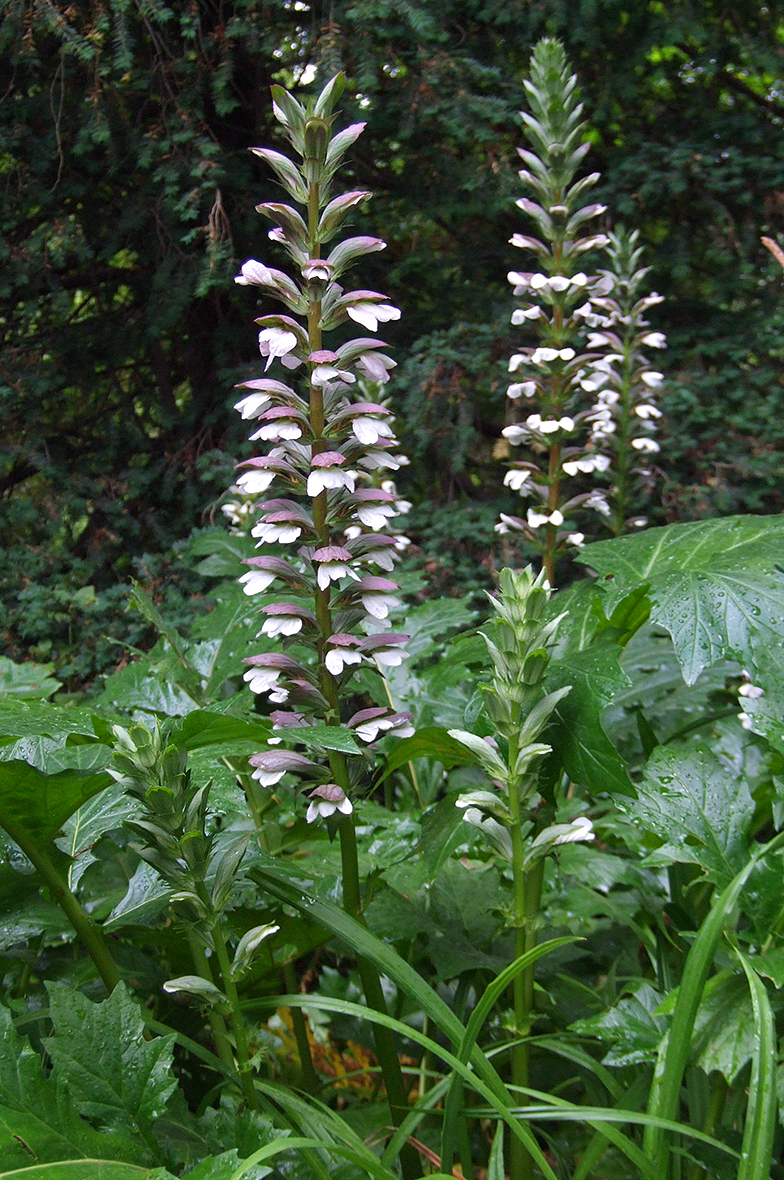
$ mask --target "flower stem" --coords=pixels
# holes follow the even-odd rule
[[[236,1065],[228,1036],[224,1017],[212,1008],[209,1013],[208,1020],[212,1033],[216,1052],[221,1061],[234,1074]],[[196,973],[210,983],[214,983],[213,974],[202,943],[194,933],[188,932],[188,941]]]
[[[261,1110],[253,1081],[243,1017],[237,987],[231,975],[231,968],[226,943],[220,925],[216,923],[213,929],[213,939],[225,993],[232,1009],[231,1022],[234,1038],[237,1060],[244,1094],[250,1108],[257,1111]]]
[[[62,909],[71,923],[80,941],[92,960],[109,993],[111,993],[121,978],[103,933],[90,919],[68,886],[66,878],[56,866],[48,848],[41,847],[16,825],[4,819],[4,827],[11,839],[18,845],[34,866],[50,890],[53,898]]]
[[[374,1033],[377,1054],[381,1067],[390,1107],[391,1116],[395,1126],[400,1126],[409,1109],[402,1072],[392,1032],[383,1026],[376,1026]],[[347,913],[365,926],[361,906],[359,872],[355,829],[352,814],[341,818],[339,830],[343,876],[343,906]],[[360,955],[356,959],[366,1001],[377,1013],[388,1014],[379,973],[374,964]],[[422,1174],[419,1158],[415,1150],[407,1143],[400,1151],[400,1161],[404,1180],[417,1180]]]
[[[531,935],[528,923],[529,904],[526,894],[526,878],[521,823],[521,784],[514,781],[510,785],[509,798],[512,850],[514,955],[516,960],[526,952]],[[527,1087],[529,1079],[529,1052],[526,1039],[530,1030],[530,1016],[532,989],[527,986],[527,972],[516,974],[512,987],[515,1044],[511,1055],[511,1082],[514,1087]],[[510,1174],[517,1180],[529,1180],[533,1175],[533,1160],[524,1146],[515,1136],[510,1140]],[[518,742],[516,736],[509,740],[509,766],[515,766],[518,754]]]
[[[319,1085],[312,1058],[307,1031],[306,1018],[301,1009],[297,1008],[290,1009],[293,1029],[300,1061],[303,1088],[309,1093],[315,1094]],[[299,992],[299,986],[294,969],[291,963],[286,963],[283,969],[284,985],[287,992],[292,995]]]

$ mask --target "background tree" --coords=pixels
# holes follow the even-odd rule
[[[415,459],[413,499],[443,506],[413,514],[412,528],[425,549],[437,547],[446,572],[486,556],[503,470],[491,453],[503,421],[504,359],[509,353],[508,239],[518,226],[514,204],[523,72],[537,37],[560,36],[584,93],[602,202],[629,227],[639,227],[654,287],[667,297],[659,322],[670,344],[662,462],[669,475],[659,519],[782,508],[777,454],[783,441],[780,275],[758,238],[782,233],[781,77],[784,17],[778,4],[698,2],[501,4],[371,0],[331,3],[104,1],[89,6],[5,0],[0,44],[6,88],[0,112],[2,238],[0,403],[4,422],[0,476],[6,567],[2,575],[6,636],[17,654],[38,642],[35,620],[53,615],[47,580],[107,595],[144,553],[159,553],[183,536],[226,485],[229,462],[245,454],[231,413],[232,383],[254,370],[255,344],[232,283],[236,260],[261,252],[252,207],[279,192],[245,148],[275,141],[267,112],[269,84],[345,69],[350,80],[342,103],[347,117],[368,121],[353,163],[356,185],[377,192],[360,231],[387,237],[383,283],[405,315],[386,335],[402,357],[394,389]],[[164,582],[170,567],[149,561],[146,568]],[[371,288],[379,261],[370,258],[363,277]],[[72,604],[62,609],[64,634],[74,619]]]

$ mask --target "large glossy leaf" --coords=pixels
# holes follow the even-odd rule
[[[145,925],[154,920],[167,903],[173,891],[165,885],[155,870],[145,862],[141,862],[128,883],[128,889],[124,898],[117,904],[103,924],[104,930],[113,930],[130,925]]]
[[[17,664],[6,657],[0,657],[0,698],[7,697],[28,700],[45,699],[50,697],[61,687],[61,683],[51,675],[54,670],[54,664],[39,665],[31,662]]]
[[[88,800],[111,784],[112,780],[108,774],[68,770],[48,775],[20,760],[0,762],[0,824],[15,839],[14,833],[22,834],[39,845],[47,844],[59,831],[67,819]]]
[[[697,743],[685,748],[657,747],[647,765],[643,779],[636,787],[637,799],[619,798],[618,803],[622,811],[653,840],[656,846],[651,858],[655,864],[666,865],[675,862],[699,864],[710,880],[722,887],[740,871],[748,859],[749,849],[748,831],[756,808],[745,779],[720,759],[708,744]]]
[[[57,1074],[67,1080],[69,1095],[84,1117],[99,1122],[101,1126],[142,1139],[155,1159],[158,1148],[153,1132],[155,1121],[163,1114],[176,1082],[170,1070],[173,1054],[174,1035],[144,1040],[144,1023],[138,1008],[121,983],[103,1002],[94,1003],[82,994],[59,984],[49,984],[50,1013],[55,1032],[44,1041]]]
[[[609,619],[605,613],[606,602],[600,589],[590,582],[582,582],[552,596],[549,605],[551,616],[563,615],[556,636],[554,657],[548,668],[547,689],[551,691],[570,685],[572,690],[558,703],[545,737],[555,750],[549,761],[550,778],[557,776],[563,766],[571,779],[597,794],[609,791],[631,794],[632,788],[623,759],[605,733],[602,715],[618,693],[628,688],[629,681],[619,662],[629,632],[639,626],[647,615],[647,601],[639,590],[624,596]]]
[[[79,1114],[65,1084],[54,1076],[44,1077],[39,1055],[15,1032],[9,1011],[0,1007],[0,1166],[11,1174],[16,1170],[60,1160],[92,1159],[97,1160],[115,1159],[138,1161],[143,1154],[128,1137],[96,1132]],[[68,1178],[74,1180],[90,1174],[73,1171]]]
[[[425,757],[437,760],[446,768],[456,765],[467,765],[473,760],[466,746],[451,736],[447,730],[432,726],[420,728],[413,736],[396,741],[387,758],[384,777],[415,759]]]
[[[57,738],[51,738],[40,735],[18,738],[0,747],[0,762],[19,760],[27,763],[46,774],[53,774],[63,770],[98,771],[106,768],[111,760],[111,749],[99,742],[93,741],[76,744],[64,744],[64,735]]]
[[[752,1004],[748,983],[743,974],[725,970],[712,977],[707,983],[702,1001],[695,1020],[693,1047],[697,1063],[707,1074],[717,1069],[731,1086],[743,1067],[753,1056],[756,1043],[756,1034]]]
[[[237,578],[245,571],[242,561],[255,553],[255,542],[251,536],[233,534],[222,528],[215,527],[205,530],[188,541],[188,556],[204,558],[196,567],[197,572],[205,576]]]
[[[746,669],[755,687],[763,689],[762,696],[740,697],[739,702],[750,719],[748,723],[753,731],[764,736],[774,749],[784,757],[784,648],[772,647],[764,651],[756,652],[754,660]]]
[[[288,739],[287,744],[295,745],[301,743],[309,748],[330,750],[343,752],[349,754],[356,754],[360,752],[360,747],[352,730],[339,726],[317,725],[283,731],[281,735],[284,739]]]
[[[148,656],[120,669],[106,679],[103,693],[95,701],[101,709],[139,710],[146,713],[164,716],[183,716],[198,708],[201,702],[198,695],[194,695],[178,684],[175,678],[179,665],[173,655],[171,659],[170,677],[162,674],[157,668],[153,670]]]
[[[486,662],[486,649],[483,640],[477,636],[461,637],[444,642],[440,637],[458,627],[467,628],[476,617],[460,600],[444,599],[426,603],[406,614],[398,629],[412,637],[407,647],[407,657],[399,667],[386,669],[385,677],[396,707],[412,710],[418,726],[463,727],[465,708],[472,692],[474,679],[465,663],[478,653],[480,662]]]
[[[188,659],[197,667],[204,681],[203,696],[204,701],[221,700],[223,686],[230,677],[240,678],[243,668],[242,660],[248,653],[260,651],[256,637],[259,628],[258,611],[263,602],[247,598],[237,581],[221,585],[215,592],[216,605],[213,610],[195,619],[190,633],[197,642],[188,647]],[[239,566],[240,573],[246,567]]]
[[[199,709],[191,712],[181,721],[176,724],[172,732],[172,738],[179,744],[183,745],[189,752],[224,743],[254,742],[257,747],[265,746],[271,731],[271,723],[268,719],[253,715],[245,717],[209,709]]]
[[[94,738],[93,711],[80,707],[67,707],[33,701],[23,701],[12,699],[0,699],[0,746],[18,738],[42,736],[53,738],[65,738],[73,734]]]
[[[693,686],[686,685],[669,635],[659,627],[645,626],[633,637],[621,656],[621,665],[629,681],[628,686],[617,691],[601,719],[614,745],[623,756],[632,773],[640,769],[646,758],[646,747],[641,735],[641,716],[656,740],[665,744],[685,732],[691,732],[714,723],[717,717],[737,712],[736,699],[726,688],[727,678],[739,675],[738,663],[722,661],[703,671]]]
[[[468,608],[461,599],[443,598],[430,600],[406,612],[404,631],[410,638],[406,648],[410,660],[420,659],[432,653],[437,646],[436,639],[458,628],[465,631],[476,618],[476,613]]]
[[[627,677],[619,665],[620,648],[609,638],[601,637],[586,649],[552,662],[548,671],[547,687],[548,692],[571,684],[571,690],[558,704],[545,736],[570,778],[595,794],[611,791],[630,795],[633,789],[623,760],[607,736],[601,722],[601,715],[616,693],[628,685]]]
[[[69,886],[74,890],[85,871],[96,859],[93,849],[103,835],[122,826],[125,820],[140,812],[142,805],[117,782],[111,785],[87,801],[66,821],[62,838],[58,840],[58,845],[73,860],[69,870]]]
[[[609,1051],[603,1059],[603,1064],[621,1066],[654,1061],[667,1025],[666,1017],[655,1015],[663,997],[645,982],[632,995],[621,999],[615,1007],[606,1012],[574,1023],[571,1027],[572,1031],[596,1037],[609,1046]]]
[[[579,559],[597,572],[612,604],[634,587],[648,583],[652,607],[651,621],[664,627],[672,637],[685,680],[692,684],[703,669],[723,658],[736,658],[744,665],[755,662],[755,653],[772,645],[780,647],[784,638],[784,575],[780,569],[784,554],[784,516],[724,518],[647,530],[643,533],[587,546]]]

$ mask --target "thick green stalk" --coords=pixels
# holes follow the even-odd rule
[[[224,1017],[213,1009],[210,1009],[208,1020],[210,1026],[217,1055],[225,1066],[233,1073],[236,1066],[225,1023]],[[209,982],[214,984],[215,980],[203,945],[197,936],[189,930],[188,935],[188,941],[196,973]]]
[[[529,940],[523,842],[521,827],[522,820],[519,782],[512,781],[509,791],[509,807],[511,815],[511,838],[512,846],[514,959],[524,955]],[[513,980],[512,991],[515,1045],[512,1050],[511,1065],[511,1080],[514,1087],[527,1087],[529,1083],[529,1051],[526,1039],[530,1030],[530,1007],[524,974],[518,973]],[[510,1143],[510,1172],[514,1180],[529,1180],[533,1175],[533,1159],[517,1137],[512,1137]],[[514,737],[509,739],[509,767],[515,766],[518,754],[518,740]]]
[[[22,850],[42,877],[53,897],[67,916],[84,948],[90,956],[109,993],[122,979],[102,931],[90,919],[68,886],[66,878],[56,866],[48,850],[35,844],[23,830],[5,821],[4,826],[9,836]]]
[[[238,992],[231,975],[231,966],[225,940],[217,922],[213,930],[213,939],[224,990],[232,1010],[231,1023],[234,1038],[237,1060],[244,1094],[251,1109],[260,1110],[258,1099],[251,1074],[251,1068],[243,1017]]]
[[[375,1043],[390,1106],[391,1117],[396,1127],[400,1126],[409,1111],[409,1107],[401,1068],[392,1031],[378,1024],[374,1031]],[[342,817],[339,828],[343,883],[343,906],[348,914],[365,925],[361,905],[359,871],[355,829],[352,815]],[[358,955],[357,963],[365,997],[371,1008],[382,1014],[388,1014],[379,974],[375,965]],[[415,1150],[408,1143],[399,1154],[404,1180],[415,1180],[422,1175],[420,1160]]]
[[[313,1063],[307,1031],[306,1018],[301,1008],[290,1008],[292,1024],[299,1055],[303,1087],[308,1093],[315,1094],[319,1086],[318,1078]],[[288,963],[283,967],[284,984],[286,992],[293,995],[299,992],[299,985],[292,964]]]

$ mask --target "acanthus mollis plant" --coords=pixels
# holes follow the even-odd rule
[[[385,247],[381,239],[365,236],[348,237],[326,251],[350,213],[371,196],[366,191],[333,195],[333,179],[341,159],[365,126],[357,123],[333,135],[331,111],[344,83],[339,75],[307,109],[281,87],[273,87],[274,112],[302,163],[267,149],[251,149],[270,164],[289,196],[305,210],[281,203],[260,204],[257,210],[277,223],[268,236],[285,248],[298,273],[296,279],[253,259],[244,264],[236,282],[260,287],[294,314],[262,316],[258,343],[268,371],[276,360],[287,373],[287,381],[265,376],[242,383],[250,391],[236,405],[241,414],[255,423],[251,440],[270,444],[266,453],[246,461],[237,485],[243,494],[276,493],[260,504],[262,514],[251,531],[260,546],[281,545],[287,556],[262,555],[248,559],[249,572],[241,579],[249,596],[284,587],[286,599],[263,606],[260,636],[290,638],[312,648],[312,663],[281,653],[250,654],[245,679],[253,691],[294,709],[275,713],[276,726],[293,730],[308,724],[344,725],[368,743],[384,732],[410,733],[409,717],[381,708],[344,714],[352,700],[349,683],[358,667],[399,665],[406,637],[389,632],[389,611],[398,604],[396,584],[386,576],[394,569],[400,542],[385,529],[397,513],[395,492],[364,484],[364,476],[395,471],[400,464],[391,410],[379,401],[369,401],[361,391],[366,380],[383,386],[394,364],[378,339],[361,336],[327,349],[325,336],[354,322],[369,331],[401,315],[383,294],[366,290],[345,291],[339,280],[357,259]],[[284,751],[264,752],[254,759],[256,778],[268,786],[290,769],[313,777],[309,815],[352,814],[354,790],[366,767],[362,758],[349,768],[343,753],[325,752],[326,766],[282,766]],[[292,383],[296,370],[303,375],[296,389]]]
[[[195,972],[166,982],[163,990],[191,995],[207,1007],[216,1051],[230,1072],[238,1068],[245,1098],[252,1110],[259,1108],[252,1077],[252,1065],[237,983],[250,968],[253,957],[263,942],[279,929],[273,925],[257,926],[245,933],[231,953],[225,932],[226,911],[239,903],[238,872],[250,838],[242,833],[219,840],[217,830],[209,824],[208,811],[210,784],[198,786],[188,771],[186,750],[165,738],[158,727],[151,731],[138,724],[129,729],[113,726],[115,753],[109,773],[142,805],[139,815],[125,822],[136,838],[135,851],[154,868],[169,888],[169,899],[184,930]]]
[[[584,544],[585,510],[608,516],[610,509],[603,491],[585,488],[584,476],[605,472],[610,459],[595,448],[590,433],[590,410],[586,395],[611,367],[614,356],[590,350],[587,337],[599,314],[595,301],[608,294],[610,283],[606,276],[590,276],[582,268],[585,255],[608,244],[606,235],[583,230],[590,221],[605,212],[605,206],[590,201],[589,193],[600,177],[596,172],[577,179],[579,167],[590,146],[583,138],[582,107],[561,43],[547,37],[537,43],[531,60],[530,77],[525,83],[531,111],[520,112],[531,148],[517,149],[525,165],[518,175],[534,198],[522,197],[516,203],[536,224],[540,237],[515,233],[510,243],[536,255],[536,270],[511,272],[508,277],[523,304],[512,315],[512,324],[526,327],[536,341],[510,358],[509,371],[516,375],[507,392],[515,407],[528,402],[532,411],[502,431],[511,446],[527,446],[531,454],[511,465],[504,483],[531,502],[523,517],[503,515],[497,532],[519,531],[538,548],[552,584],[558,553]]]
[[[595,839],[590,818],[576,812],[570,822],[557,822],[555,795],[547,800],[540,791],[542,760],[554,752],[547,740],[547,727],[560,700],[571,691],[570,685],[548,692],[548,669],[561,616],[553,618],[548,607],[550,592],[544,569],[536,577],[529,566],[518,573],[506,568],[500,573],[498,597],[489,597],[496,616],[483,635],[493,667],[492,680],[482,688],[487,737],[459,729],[449,730],[451,736],[466,746],[492,783],[492,790],[474,790],[459,797],[456,805],[464,810],[464,819],[474,826],[511,871],[513,896],[509,914],[516,960],[536,947],[541,920],[540,911],[544,861],[558,845]],[[514,1047],[512,1051],[512,1084],[523,1088],[529,1085],[528,1043],[532,1021],[534,963],[516,975],[513,985]],[[514,1143],[511,1175],[529,1175],[531,1162]]]
[[[366,790],[374,760],[366,752],[380,736],[412,734],[410,714],[358,699],[351,682],[357,671],[400,665],[407,636],[390,631],[389,611],[400,605],[392,572],[403,542],[387,528],[399,511],[394,487],[372,486],[372,478],[388,479],[400,466],[392,412],[379,400],[367,400],[367,383],[383,387],[394,364],[382,341],[367,335],[402,314],[384,295],[368,289],[345,290],[344,275],[358,259],[385,248],[382,240],[361,234],[333,243],[348,216],[372,195],[364,190],[334,194],[334,176],[346,152],[365,127],[361,122],[334,133],[332,109],[345,83],[339,74],[306,107],[278,85],[272,88],[274,112],[297,158],[264,148],[251,149],[270,165],[293,204],[266,202],[256,208],[274,223],[269,238],[287,252],[296,277],[256,260],[246,261],[235,281],[256,286],[284,305],[285,312],[260,318],[259,348],[266,362],[263,376],[242,383],[247,391],[235,408],[255,426],[250,439],[268,445],[266,452],[246,461],[236,485],[243,496],[269,495],[251,532],[261,547],[281,546],[282,556],[265,553],[248,559],[249,571],[241,578],[248,596],[278,590],[282,596],[260,608],[261,635],[281,642],[296,641],[297,656],[284,650],[249,654],[245,678],[251,690],[286,708],[271,713],[281,746],[252,756],[253,775],[262,786],[272,786],[288,774],[308,783],[308,820],[326,819],[341,841],[344,908],[361,920],[360,886],[353,812],[357,795]],[[408,1106],[392,1035],[382,1027],[375,1037],[394,1120],[400,1123]],[[383,1011],[385,999],[373,964],[360,959],[359,966],[368,1004]],[[304,728],[342,727],[341,739],[308,740],[305,754],[288,747],[301,743]],[[401,1158],[406,1176],[418,1174],[417,1157],[409,1148]],[[357,325],[365,332],[347,340],[345,329]]]
[[[665,378],[649,362],[644,350],[666,348],[664,333],[650,330],[650,323],[645,317],[648,309],[663,301],[663,297],[654,292],[643,294],[643,281],[651,268],[640,266],[643,250],[638,244],[639,232],[620,229],[609,234],[610,267],[602,273],[612,282],[612,290],[607,296],[593,300],[600,313],[591,320],[598,330],[588,337],[589,348],[608,349],[617,359],[615,364],[595,373],[594,384],[598,385],[595,404],[590,415],[591,435],[597,450],[609,459],[605,475],[610,484],[606,494],[612,510],[608,523],[615,535],[646,526],[647,518],[639,512],[650,496],[653,480],[652,464],[660,448],[654,437],[661,412],[656,403],[657,393]]]

